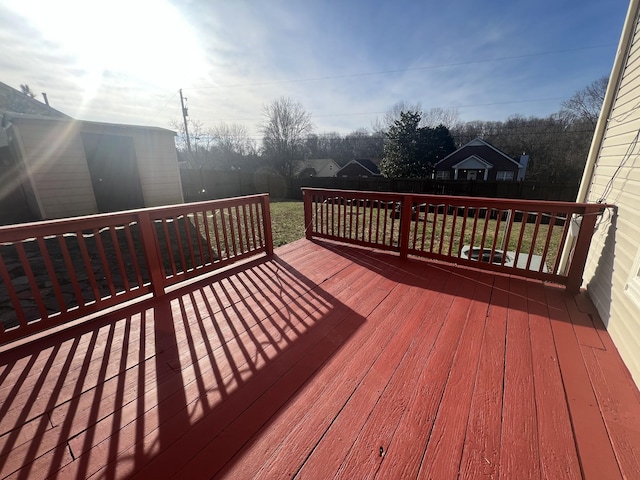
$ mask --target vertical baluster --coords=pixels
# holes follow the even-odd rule
[[[491,248],[490,257],[491,259],[495,258],[495,254],[496,250],[497,242],[500,230],[500,227],[502,220],[503,213],[505,213],[505,211],[497,209],[496,211],[497,213],[497,219],[494,234],[494,236]],[[504,253],[503,256],[504,258]]]
[[[182,268],[182,273],[186,273],[188,269],[185,257],[185,253],[180,230],[179,224],[179,220],[180,214],[175,216],[171,217],[173,222],[174,230],[178,247],[179,257],[181,262]],[[185,219],[185,224],[187,220],[183,214],[182,218]]]
[[[120,273],[123,283],[123,287],[125,291],[130,292],[130,286],[124,262],[122,251],[120,246],[120,242],[117,235],[117,227],[112,224],[109,228],[110,237],[114,248],[114,252]]]
[[[394,201],[392,205],[392,210],[393,214],[391,216],[390,228],[389,237],[390,241],[389,246],[394,246],[395,229],[396,221],[396,214],[402,215],[402,201],[397,201],[399,202]],[[399,246],[399,242],[398,244],[397,246]]]
[[[53,290],[59,306],[59,310],[62,314],[67,311],[66,303],[64,299],[58,278],[45,241],[42,236],[38,236],[37,240],[48,275],[51,281]]]
[[[196,210],[193,214],[195,232],[196,232],[197,245],[199,257],[199,265],[203,266],[207,264],[204,253],[202,242],[202,228],[200,224],[200,220],[202,212]]]
[[[434,208],[433,209],[433,220],[431,236],[429,248],[429,252],[432,253],[434,252],[435,233],[437,229],[438,213],[438,205],[433,203],[429,202],[429,206]]]
[[[195,259],[195,255],[193,241],[191,233],[191,221],[188,213],[183,214],[184,224],[184,228],[186,236],[186,240],[188,253],[188,257],[191,261],[192,270],[197,268],[197,264]],[[185,268],[185,272],[188,270]]]
[[[86,244],[83,233],[81,231],[75,232],[78,236],[78,242],[88,279],[93,292],[94,293],[95,301],[99,303],[101,296],[95,277],[95,273],[92,266],[91,261]]]
[[[514,267],[517,268],[518,260],[522,252],[522,245],[525,231],[528,219],[529,211],[522,211],[522,218],[520,226],[520,232],[516,248],[516,252],[514,262]]]
[[[381,200],[378,200],[376,204],[376,218],[375,239],[375,244],[378,245],[379,243],[380,224],[381,204]]]
[[[160,219],[165,239],[165,243],[169,257],[171,273],[174,278],[177,274],[177,267],[173,252],[172,243],[170,237],[167,219],[165,218]],[[155,225],[155,221],[152,220],[154,225]]]
[[[507,254],[509,250],[509,244],[512,230],[516,211],[509,209],[508,212],[507,222],[508,222],[507,226],[507,230],[503,239],[503,253],[501,263],[503,267],[507,258]],[[514,263],[516,260],[514,258]]]
[[[469,252],[471,253],[473,250],[475,242],[475,238],[477,226],[477,224],[479,216],[479,210],[480,210],[477,206],[474,213],[474,217],[470,242],[470,248]],[[477,261],[481,261],[481,256],[479,256]]]
[[[547,234],[545,240],[545,246],[542,254],[541,265],[542,269],[547,263],[547,258],[554,227],[555,229],[555,224],[558,213],[556,212],[551,212],[549,220]],[[560,257],[558,249],[557,248],[556,253],[556,259]],[[555,271],[551,273],[555,273]]]
[[[131,224],[124,225],[126,237],[131,259],[133,265],[138,287],[142,287],[144,283],[142,276],[140,267],[139,262],[138,253],[135,247],[133,239],[131,232]]]
[[[42,321],[48,318],[46,307],[44,304],[43,298],[38,284],[22,242],[16,242],[15,246],[21,265],[29,284],[33,300],[35,300],[37,308],[40,314]]]
[[[458,212],[458,207],[455,205],[453,205],[454,211],[453,219],[452,223],[451,234],[449,240],[449,245],[447,255],[451,256],[454,243],[454,241],[456,234],[455,232],[456,228]]]
[[[485,212],[484,221],[484,225],[482,231],[482,235],[480,243],[481,252],[479,253],[483,254],[486,245],[486,241],[488,226],[490,221],[491,213],[491,209],[487,207],[483,209]],[[494,255],[490,254],[490,263],[492,260]]]
[[[555,274],[559,273],[559,266],[561,258],[560,253],[563,245],[565,245],[569,230],[572,216],[568,213],[564,213],[565,217],[562,233],[561,239],[558,245],[558,251],[556,255],[556,259],[554,263],[553,272]]]
[[[234,209],[235,211],[235,216],[237,231],[237,241],[240,253],[241,254],[245,252],[243,236],[243,232],[242,231],[240,213],[238,205],[235,205]]]
[[[258,207],[256,203],[252,203],[250,204],[249,205],[249,220],[251,227],[251,237],[253,244],[253,249],[256,250],[258,249],[262,246],[258,244],[256,234],[254,214],[254,209]]]
[[[95,242],[98,253],[103,269],[105,277],[111,296],[114,297],[116,293],[115,287],[112,276],[110,270],[110,266],[105,253],[104,247],[99,229],[95,228],[93,231]]]
[[[439,254],[442,254],[442,249],[445,237],[445,232],[446,224],[448,216],[448,206],[446,203],[442,205],[443,207],[442,223],[440,235],[440,239],[438,251]]]
[[[383,218],[383,245],[386,245],[391,246],[392,244],[392,238],[390,239],[388,243],[387,242],[388,237],[387,234],[387,224],[389,213],[389,208],[388,210],[389,202],[385,201],[384,207]]]
[[[533,234],[530,246],[529,252],[529,256],[527,260],[526,266],[526,270],[530,270],[531,262],[533,257],[539,229],[541,218],[541,214],[538,210],[536,213],[536,220]],[[541,261],[540,265],[537,271],[541,271],[542,269],[543,262]]]
[[[223,260],[223,252],[222,245],[225,245],[224,253],[226,253],[228,258],[228,247],[226,238],[226,234],[223,230],[223,243],[221,243],[220,236],[220,227],[218,224],[218,211],[220,214],[222,226],[224,222],[223,214],[221,209],[211,209],[212,217],[212,222],[214,230],[214,234],[216,242],[217,254],[219,260]]]
[[[69,276],[70,281],[72,285],[78,306],[81,307],[85,305],[85,301],[81,290],[79,284],[78,278],[77,278],[75,266],[74,266],[67,246],[65,236],[63,235],[58,236],[58,240],[63,257]]]
[[[0,276],[1,276],[15,312],[20,327],[27,327],[27,320],[18,296],[10,277],[3,258],[0,252]],[[1,322],[0,326],[2,326]]]
[[[463,213],[463,217],[460,235],[459,241],[458,256],[461,253],[464,246],[465,240],[464,240],[466,232],[466,226],[468,213],[468,209],[465,205],[462,209]],[[469,250],[469,258],[467,259],[471,260],[471,255],[470,257],[471,250]]]

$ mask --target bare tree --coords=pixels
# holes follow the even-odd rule
[[[421,118],[419,127],[425,127],[434,128],[440,125],[443,125],[450,129],[460,125],[459,112],[455,109],[448,109],[436,107],[424,110],[419,102],[414,104],[402,100],[393,105],[384,115],[381,119],[376,119],[373,124],[373,130],[379,134],[386,132],[395,124],[395,122],[401,120],[401,112],[415,112],[419,114]]]
[[[263,136],[263,153],[271,162],[275,169],[285,177],[291,178],[295,175],[298,164],[304,157],[305,143],[306,136],[314,130],[309,114],[299,102],[295,102],[289,98],[282,97],[265,106],[263,113],[265,120],[260,126]]]
[[[30,87],[26,84],[21,84],[20,87],[22,93],[27,96],[31,98],[35,98],[35,94],[31,91]]]
[[[575,121],[587,121],[595,128],[605,96],[609,79],[605,76],[598,79],[577,92],[569,99],[563,102],[562,107],[561,114],[566,115],[568,119]]]

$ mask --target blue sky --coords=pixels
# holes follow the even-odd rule
[[[559,110],[562,101],[597,78],[610,73],[628,5],[626,0],[432,1],[271,0],[253,1],[181,0],[0,0],[0,42],[4,47],[0,62],[1,81],[15,87],[26,82],[35,93],[47,92],[51,105],[79,119],[167,127],[181,116],[178,91],[182,87],[192,119],[211,127],[219,122],[244,124],[257,139],[264,105],[283,95],[299,102],[311,113],[317,134],[332,131],[347,133],[358,128],[367,128],[397,102],[420,103],[423,108],[455,108],[461,120],[503,120],[513,114],[544,116]]]

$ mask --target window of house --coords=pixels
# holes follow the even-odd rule
[[[450,178],[450,172],[448,171],[437,171],[436,174],[436,179],[439,180],[449,180]]]
[[[512,171],[498,171],[496,174],[496,180],[501,180],[505,181],[514,179],[514,172]]]

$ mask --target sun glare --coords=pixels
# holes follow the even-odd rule
[[[44,39],[60,48],[62,53],[73,57],[83,74],[83,87],[93,91],[98,85],[91,86],[86,83],[101,82],[105,74],[120,76],[126,82],[133,81],[142,82],[150,86],[177,89],[181,84],[205,74],[204,56],[195,32],[176,9],[167,0],[112,0],[100,2],[89,0],[75,0],[39,1],[17,0],[11,2],[14,11],[28,20],[33,27],[40,31]]]

